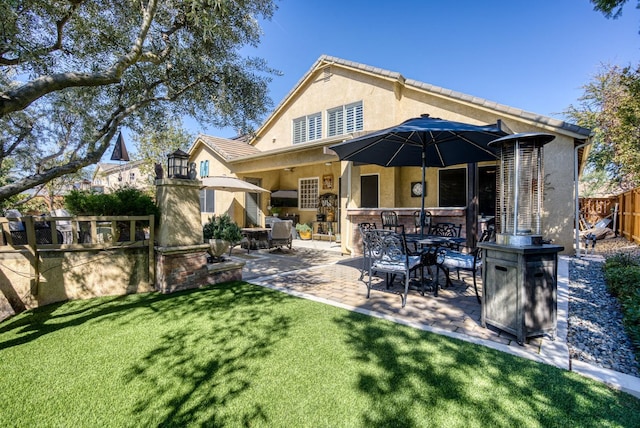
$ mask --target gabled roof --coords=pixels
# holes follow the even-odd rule
[[[108,175],[114,173],[118,171],[126,171],[132,168],[143,164],[144,160],[139,160],[123,163],[107,163],[101,162],[97,164],[97,167],[94,171],[93,176],[94,180],[98,174],[104,175]]]
[[[261,131],[272,120],[278,116],[278,112],[288,103],[291,98],[316,71],[328,65],[335,65],[356,70],[382,78],[396,81],[402,85],[420,90],[436,96],[452,99],[486,109],[490,109],[505,115],[548,126],[564,131],[580,138],[588,138],[591,134],[591,130],[577,125],[501,104],[481,98],[411,79],[407,79],[399,73],[327,55],[322,55],[284,98],[255,134],[260,135]]]
[[[145,161],[142,160],[132,161],[124,163],[107,163],[101,162],[97,164],[97,169],[104,171],[102,172],[107,172],[113,170],[127,170],[133,167],[135,167],[140,165]]]
[[[236,158],[247,156],[260,153],[258,149],[248,143],[243,139],[229,139],[201,134],[199,134],[192,145],[187,152],[191,153],[199,141],[206,145],[218,155],[226,161],[230,161]]]

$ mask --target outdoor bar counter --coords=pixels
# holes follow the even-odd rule
[[[406,233],[413,233],[415,229],[414,213],[420,210],[420,207],[412,208],[381,208],[357,208],[347,209],[347,214],[352,226],[351,234],[354,238],[353,240],[354,250],[357,255],[362,253],[362,242],[358,228],[358,224],[366,222],[375,223],[377,227],[381,228],[381,211],[396,211],[399,223],[404,225]],[[466,208],[454,207],[425,207],[425,211],[429,211],[432,216],[432,223],[447,222],[463,225],[461,232],[461,237],[465,237]]]

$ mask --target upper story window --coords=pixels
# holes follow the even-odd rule
[[[130,182],[134,182],[135,180],[135,174],[134,172],[130,172],[129,180]]]
[[[363,124],[363,114],[362,101],[350,104],[331,109],[327,111],[327,118],[328,126],[327,135],[328,137],[341,135],[356,131],[360,131],[364,129]]]
[[[295,144],[320,139],[322,138],[322,117],[321,113],[315,113],[315,114],[304,116],[293,120],[293,143]]]

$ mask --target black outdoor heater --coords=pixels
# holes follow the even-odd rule
[[[484,242],[478,244],[483,252],[483,267],[482,326],[491,325],[516,336],[518,343],[522,345],[527,337],[550,333],[555,336],[557,324],[557,255],[564,247],[545,243],[542,234],[542,222],[544,187],[543,146],[555,139],[553,135],[542,133],[521,133],[500,138],[488,144],[496,148],[500,159],[500,166],[496,185],[497,189],[496,242]]]

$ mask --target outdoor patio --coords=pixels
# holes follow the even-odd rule
[[[379,289],[372,289],[370,299],[366,299],[366,284],[359,279],[363,258],[340,254],[340,244],[323,241],[293,240],[293,251],[274,253],[264,250],[250,252],[234,250],[232,257],[248,262],[243,270],[243,280],[291,294],[422,329],[479,344],[563,368],[569,369],[569,355],[566,341],[567,323],[567,260],[560,256],[558,274],[558,330],[555,340],[547,335],[528,339],[523,347],[518,344],[515,337],[490,326],[484,329],[481,325],[481,306],[476,299],[470,274],[461,271],[461,281],[457,281],[457,274],[452,271],[453,286],[441,289],[437,298],[429,290],[422,297],[418,290],[410,290],[406,306],[401,308],[401,295],[386,291],[381,281]],[[392,291],[398,291],[402,288],[396,283]],[[445,281],[440,278],[441,287]],[[478,287],[482,291],[480,279]]]

